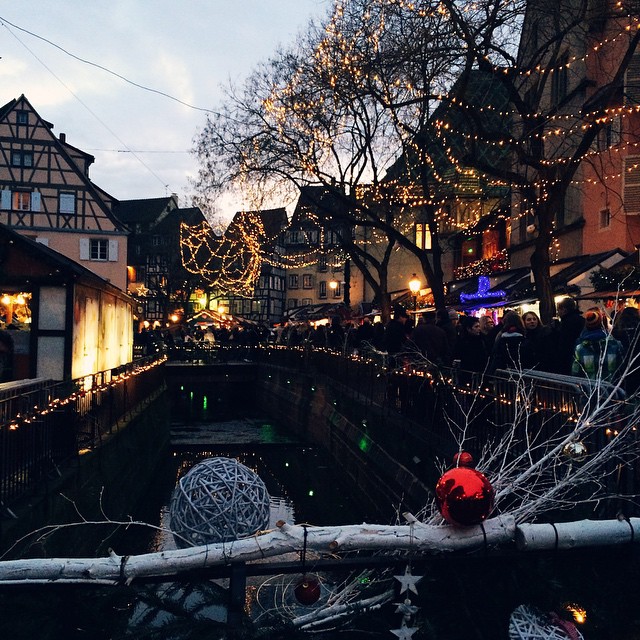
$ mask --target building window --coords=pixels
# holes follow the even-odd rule
[[[28,112],[26,111],[17,111],[16,114],[16,118],[17,124],[25,125],[28,124]]]
[[[308,306],[312,304],[312,299],[310,298],[303,298],[302,301],[302,306]]]
[[[12,166],[17,167],[33,167],[33,152],[12,151],[11,156],[11,162]]]
[[[320,282],[319,283],[319,291],[318,289],[319,298],[324,299],[327,297],[327,285],[326,281],[322,281]]]
[[[326,272],[327,270],[327,256],[325,255],[320,255],[318,259],[318,270],[321,272]]]
[[[303,277],[303,288],[305,289],[309,289],[313,288],[313,286],[312,275],[308,274],[304,274]]]
[[[75,214],[75,193],[59,193],[59,212],[67,214]]]
[[[299,288],[299,284],[298,275],[296,274],[290,274],[289,277],[289,286],[288,284],[289,289],[295,289]]]
[[[604,209],[600,211],[600,223],[599,225],[601,229],[609,228],[611,221],[611,215],[609,209]]]
[[[297,299],[291,298],[290,298],[287,303],[287,305],[289,309],[294,308],[296,307],[298,303]]]
[[[152,236],[152,243],[151,241],[152,246],[161,246],[162,244],[162,240],[161,236],[157,235],[153,235],[155,236]]]
[[[632,57],[627,69],[625,76],[625,91],[624,102],[626,106],[635,106],[640,105],[640,53],[635,53]]]
[[[335,288],[331,287],[333,298],[340,298],[341,296],[341,284],[337,281],[336,284]]]
[[[627,156],[624,160],[624,183],[623,196],[625,213],[630,214],[640,214],[640,156]]]
[[[415,223],[415,243],[417,247],[423,250],[431,250],[432,246],[431,231],[426,223]]]
[[[108,240],[104,239],[90,239],[90,251],[89,256],[90,260],[99,261],[108,261]]]
[[[558,64],[553,71],[551,85],[551,102],[553,106],[558,106],[563,102],[567,95],[568,83],[568,70],[567,66],[568,60],[568,55],[564,54],[558,61]]]
[[[18,211],[27,211],[31,210],[31,192],[15,191],[13,194],[13,204],[12,209]]]

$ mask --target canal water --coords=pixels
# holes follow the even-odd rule
[[[289,618],[312,613],[316,604],[304,605],[294,596],[302,574],[282,575],[250,579],[246,604],[250,619],[229,629],[225,626],[227,594],[226,583],[196,576],[183,582],[111,587],[61,586],[0,588],[0,639],[51,640],[121,640],[252,639],[277,640],[315,637],[324,639],[411,638],[418,640],[576,638],[630,640],[640,638],[640,549],[637,544],[621,548],[562,553],[529,554],[480,552],[465,556],[431,556],[408,568],[418,581],[404,593],[398,593],[407,566],[321,578],[319,604],[328,597],[339,598],[349,589],[361,589],[366,598],[367,589],[392,588],[397,592],[391,602],[362,616],[350,615],[322,633],[312,634],[292,629]],[[358,496],[323,452],[301,442],[252,408],[250,403],[217,396],[209,388],[175,387],[170,400],[172,445],[145,501],[133,518],[154,526],[115,532],[108,541],[118,553],[140,553],[176,548],[169,529],[168,507],[176,480],[203,459],[220,456],[234,458],[257,472],[267,487],[271,500],[270,526],[280,519],[300,524],[321,525],[354,524],[364,522],[390,523],[379,513],[366,513]],[[515,633],[514,612],[527,620],[520,628],[530,628],[529,635],[509,635]],[[585,622],[576,622],[577,612],[584,612]],[[381,513],[394,512],[387,504]]]

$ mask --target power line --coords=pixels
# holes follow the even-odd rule
[[[0,16],[0,22],[11,34],[11,30],[7,25],[12,27],[40,40],[56,48],[65,54],[84,64],[90,65],[116,77],[131,85],[146,91],[160,95],[194,110],[208,113],[217,114],[213,110],[200,107],[190,104],[165,92],[139,84],[118,73],[111,70],[101,65],[82,58],[74,54],[48,39],[21,27],[11,22]]]
[[[111,133],[118,142],[142,164],[158,181],[166,190],[169,186],[149,167],[135,151],[129,149],[125,142],[85,103],[81,100],[71,88],[66,85],[64,81],[60,78],[14,33],[7,27],[3,24],[14,38],[71,94],[105,129]],[[2,19],[0,16],[0,23],[2,23]]]

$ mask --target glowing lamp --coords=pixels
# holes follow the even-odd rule
[[[411,280],[409,282],[409,288],[413,295],[417,295],[417,294],[420,290],[421,286],[421,282],[420,281],[417,277],[415,273],[414,273]]]
[[[338,286],[338,282],[335,280],[331,280],[329,283],[330,290],[331,289],[335,291],[336,290]]]

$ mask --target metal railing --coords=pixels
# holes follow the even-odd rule
[[[133,411],[154,394],[163,384],[162,367],[158,366],[165,358],[147,357],[113,369],[86,376],[80,379],[60,382],[38,379],[0,385],[0,506],[8,509],[12,503],[49,478],[57,474],[61,465],[96,447],[125,420],[131,417]]]

